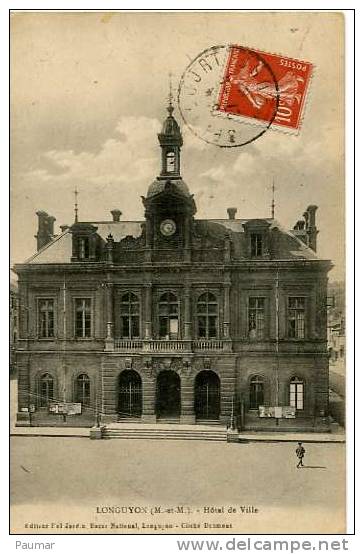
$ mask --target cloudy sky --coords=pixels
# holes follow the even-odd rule
[[[344,253],[343,108],[342,101],[343,49],[342,20],[339,14],[238,13],[128,13],[51,13],[46,14],[16,14],[12,19],[12,221],[12,262],[21,262],[35,252],[36,211],[41,209],[56,217],[56,226],[73,221],[73,191],[76,185],[79,191],[79,212],[81,220],[108,220],[112,208],[121,208],[125,220],[143,218],[141,198],[160,169],[160,155],[157,134],[166,115],[165,109],[168,90],[168,73],[172,71],[175,87],[189,62],[205,49],[214,45],[233,43],[312,62],[315,70],[302,128],[297,138],[271,130],[251,144],[240,148],[222,149],[202,142],[183,127],[182,174],[191,191],[195,195],[199,217],[225,217],[227,206],[237,206],[237,218],[269,217],[273,176],[276,184],[276,217],[290,229],[309,204],[318,204],[318,254],[336,263],[330,278],[342,279]],[[177,108],[174,116],[181,121]]]

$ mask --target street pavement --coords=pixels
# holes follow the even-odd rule
[[[184,505],[192,507],[192,516],[182,516],[189,521],[195,521],[206,506],[255,506],[260,513],[239,519],[235,516],[233,529],[221,532],[311,533],[315,532],[336,533],[344,532],[345,492],[345,444],[306,444],[305,469],[296,469],[295,445],[291,443],[263,443],[251,442],[236,444],[221,442],[194,441],[124,440],[92,441],[80,438],[11,436],[11,476],[12,530],[25,533],[25,523],[54,522],[103,522],[105,517],[97,512],[99,506],[169,506]],[[123,522],[136,520],[134,515],[106,516],[121,518]],[[215,520],[225,516],[201,515],[210,522]],[[173,532],[194,532],[187,529],[182,531],[177,525]],[[44,529],[30,532],[51,532]],[[91,532],[106,532],[94,528]]]

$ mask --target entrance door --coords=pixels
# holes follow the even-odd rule
[[[180,392],[181,387],[180,384],[180,378],[178,374],[173,371],[163,371],[158,374],[157,381],[157,392],[156,411],[157,417],[178,417],[180,414],[181,405]]]
[[[119,388],[118,411],[120,417],[140,417],[142,413],[142,383],[141,378],[137,372],[133,370],[125,370],[120,374],[119,381]]]
[[[195,385],[195,413],[197,419],[218,419],[220,414],[220,380],[217,374],[212,371],[202,371],[196,376]]]

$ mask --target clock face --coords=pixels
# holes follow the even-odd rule
[[[176,229],[176,225],[174,221],[170,219],[165,219],[160,225],[160,230],[163,235],[168,237],[173,235],[175,233]]]

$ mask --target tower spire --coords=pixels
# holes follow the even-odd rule
[[[274,179],[273,177],[272,186],[272,195],[271,212],[271,218],[274,219],[275,217],[275,186]]]
[[[74,212],[75,216],[74,223],[78,223],[78,202],[77,197],[78,199],[78,195],[77,184],[75,187],[74,193],[75,199],[74,208]]]
[[[169,76],[169,85],[168,104],[167,110],[170,116],[172,114],[174,110],[173,103],[172,83],[172,74],[170,71]]]
[[[180,178],[180,151],[183,141],[180,128],[176,120],[172,114],[174,110],[173,103],[172,74],[169,72],[169,86],[168,103],[167,107],[168,115],[163,124],[161,132],[158,134],[158,138],[162,151],[162,164],[160,178],[176,179]]]

